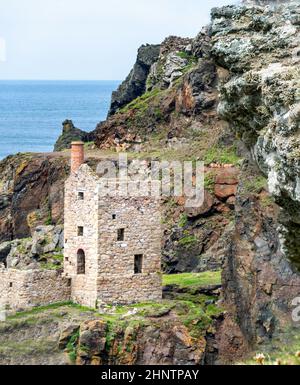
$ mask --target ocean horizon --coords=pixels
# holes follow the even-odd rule
[[[71,119],[76,127],[86,131],[92,131],[100,121],[105,121],[109,107],[112,93],[121,82],[117,80],[0,80],[0,160],[9,155],[21,152],[52,152],[55,143],[62,130],[62,122],[67,119]]]

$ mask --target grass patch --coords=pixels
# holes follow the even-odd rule
[[[179,245],[184,246],[193,244],[197,242],[197,238],[193,235],[190,235],[182,238],[178,241]]]
[[[251,193],[259,193],[263,190],[267,190],[267,179],[263,176],[257,176],[256,178],[252,178],[244,182],[244,188],[246,192]]]
[[[76,304],[70,301],[67,301],[63,302],[55,303],[43,306],[38,306],[26,311],[21,311],[7,317],[8,320],[11,320],[36,314],[43,313],[44,311],[58,309],[67,306],[78,309],[84,312],[90,311],[95,312],[95,309],[90,308]]]
[[[188,221],[188,219],[187,214],[183,213],[180,218],[179,221],[178,226],[182,228],[183,228],[187,225]]]
[[[56,341],[53,341],[46,339],[42,340],[29,340],[21,341],[15,342],[17,341],[11,341],[1,342],[0,349],[0,355],[18,357],[27,357],[39,355],[45,355],[50,354],[57,350],[57,346]]]
[[[164,92],[156,88],[153,89],[153,90],[146,92],[141,96],[135,99],[117,112],[121,113],[125,113],[130,111],[131,110],[135,110],[143,113],[147,110],[149,106],[149,102],[158,95],[163,93]]]
[[[204,163],[207,165],[212,164],[210,163],[229,164],[238,165],[241,159],[238,156],[236,152],[236,148],[235,146],[227,147],[218,147],[214,146],[207,150],[203,158]]]
[[[221,284],[221,271],[209,271],[201,273],[187,273],[167,275],[163,275],[163,286],[170,285],[177,285],[181,287],[205,286],[210,285],[217,285]]]
[[[277,339],[273,339],[271,343],[266,346],[262,347],[261,350],[254,353],[252,358],[239,363],[237,364],[252,365],[300,365],[300,336],[296,328],[295,330],[287,330],[282,333]]]
[[[209,172],[204,175],[204,188],[208,191],[212,193],[214,192],[215,180],[215,178],[213,174]]]
[[[79,328],[71,337],[67,345],[66,349],[68,353],[70,359],[72,363],[75,363],[77,356],[77,352],[79,337],[80,333]]]

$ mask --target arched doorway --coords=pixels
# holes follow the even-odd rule
[[[79,249],[77,253],[77,274],[85,274],[85,252],[81,249]]]

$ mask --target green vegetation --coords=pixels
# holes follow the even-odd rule
[[[244,183],[244,188],[246,192],[251,193],[259,193],[263,190],[267,190],[267,179],[263,176],[257,176],[258,177],[247,179]]]
[[[57,349],[57,345],[55,341],[51,341],[46,339],[40,340],[28,339],[24,341],[10,341],[12,340],[1,341],[0,348],[0,355],[5,357],[8,356],[12,356],[18,358],[21,356],[26,357],[27,361],[30,356],[41,355],[45,355],[53,353]]]
[[[71,337],[67,345],[66,349],[68,353],[70,359],[72,363],[75,363],[77,357],[77,353],[79,337],[80,333],[79,335],[79,328]]]
[[[206,165],[208,165],[212,163],[229,164],[238,165],[240,161],[240,159],[237,154],[236,152],[236,148],[234,146],[228,147],[218,147],[214,146],[209,149],[206,152],[204,156],[203,160]]]
[[[254,365],[300,365],[300,336],[296,329],[293,330],[291,329],[284,330],[282,334],[277,337],[273,338],[272,342],[262,347],[261,350],[252,355],[252,357],[247,360],[243,362],[239,362],[238,364]]]
[[[187,214],[183,213],[180,218],[179,221],[178,226],[182,228],[183,228],[187,225],[188,221],[188,219]]]
[[[261,199],[261,203],[262,207],[266,208],[271,207],[274,205],[274,198],[271,196],[266,196]]]
[[[90,311],[95,312],[95,309],[90,308],[76,304],[70,301],[67,301],[63,302],[55,303],[51,304],[42,306],[38,306],[26,311],[18,312],[12,315],[8,316],[8,320],[11,320],[19,318],[36,314],[43,313],[44,311],[58,309],[66,306],[71,307],[72,307],[81,311]]]
[[[197,242],[197,238],[193,235],[188,235],[188,236],[181,238],[178,242],[179,244],[183,246],[188,245],[190,245],[196,242]]]
[[[201,273],[187,273],[167,275],[163,275],[163,285],[177,285],[181,287],[190,287],[210,285],[217,285],[221,284],[221,271],[209,271]]]
[[[179,51],[181,52],[177,52],[177,56],[183,59],[188,60],[189,64],[196,64],[198,60],[197,57],[196,57],[189,53],[185,51]]]
[[[213,174],[209,172],[204,175],[204,188],[210,192],[213,193],[214,191],[215,182],[215,178]]]
[[[48,215],[45,221],[45,225],[48,226],[52,225],[53,221],[52,220],[52,215],[50,209],[48,212]]]
[[[45,270],[58,270],[62,269],[63,259],[64,261],[64,255],[60,253],[56,254],[54,254],[42,256],[44,257],[48,260],[46,261],[42,261],[40,264],[41,268]]]
[[[154,98],[163,93],[164,92],[156,88],[153,89],[153,90],[146,92],[141,96],[135,99],[117,112],[124,113],[128,112],[131,110],[135,110],[139,112],[140,113],[144,113],[149,107],[149,102]]]

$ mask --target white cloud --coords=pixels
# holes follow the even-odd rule
[[[0,62],[5,62],[6,60],[6,43],[5,39],[0,37]]]

